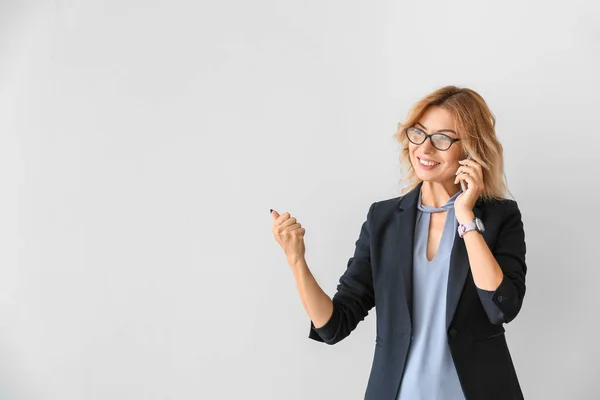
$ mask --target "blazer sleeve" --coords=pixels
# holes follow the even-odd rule
[[[358,323],[364,319],[375,304],[374,291],[371,266],[371,239],[373,212],[376,202],[369,207],[366,220],[361,227],[358,239],[355,243],[355,250],[353,255],[348,261],[346,270],[339,280],[337,291],[332,299],[333,305],[333,311],[328,323],[317,329],[311,320],[309,338],[332,345],[347,337],[356,327]]]
[[[476,288],[481,302],[490,322],[496,325],[501,325],[504,321],[504,314],[492,299],[492,295],[496,292],[479,288]]]
[[[526,289],[525,279],[527,270],[526,261],[526,248],[525,237],[521,214],[516,201],[508,201],[506,208],[504,222],[501,227],[497,237],[496,246],[493,253],[504,275],[503,279],[490,298],[504,314],[503,323],[508,323],[516,317],[521,308]]]

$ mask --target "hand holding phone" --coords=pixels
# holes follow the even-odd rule
[[[463,180],[460,181],[460,182],[463,193],[464,192],[467,190],[467,183]],[[468,154],[467,157],[467,159],[471,159],[472,158],[470,154]]]

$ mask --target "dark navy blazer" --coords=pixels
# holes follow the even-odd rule
[[[395,400],[399,390],[411,337],[413,243],[420,183],[416,188],[403,196],[376,202],[371,205],[361,229],[353,257],[349,259],[346,270],[340,278],[333,300],[333,314],[324,326],[317,329],[311,321],[309,338],[332,345],[346,338],[367,315],[374,306],[376,311],[376,343],[371,371],[365,394],[365,400]],[[491,298],[504,314],[504,321],[491,321],[484,310],[473,279],[464,240],[456,234],[450,260],[446,307],[446,322],[449,347],[466,400],[511,400],[524,399],[505,338],[503,324],[513,321],[521,308],[525,292],[525,277],[527,269],[525,259],[526,248],[522,219],[516,201],[507,199],[483,201],[479,198],[473,210],[475,215],[484,221],[486,230],[482,235],[505,275]]]

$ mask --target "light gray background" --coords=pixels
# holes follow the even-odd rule
[[[0,241],[0,400],[275,399],[359,399],[363,397],[374,350],[374,311],[346,340],[332,347],[308,339],[309,323],[281,248],[272,237],[269,208],[291,212],[306,229],[307,262],[327,293],[333,296],[371,202],[398,196],[401,187],[397,144],[391,139],[397,124],[417,99],[446,83],[473,88],[483,95],[498,119],[497,133],[504,146],[507,178],[523,214],[528,252],[527,294],[520,315],[506,327],[506,334],[526,399],[596,399],[600,396],[598,328],[598,219],[600,21],[597,4],[591,1],[479,2],[321,1],[58,1],[3,1],[0,6]]]

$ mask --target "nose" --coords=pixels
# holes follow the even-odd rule
[[[431,141],[431,137],[429,137],[420,145],[423,149],[423,152],[426,154],[430,154],[435,153],[435,146],[434,148]]]

